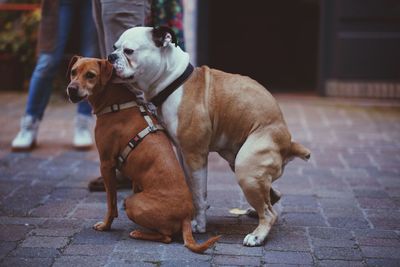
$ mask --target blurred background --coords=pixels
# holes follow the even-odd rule
[[[328,96],[371,97],[378,98],[400,98],[400,0],[254,0],[244,1],[218,0],[184,0],[184,17],[186,44],[187,51],[191,54],[192,62],[197,65],[207,65],[229,72],[247,75],[257,80],[273,92],[290,92]],[[1,0],[0,5],[0,71],[1,79],[0,90],[26,90],[35,61],[37,29],[40,18],[40,0],[5,1]],[[76,42],[71,41],[67,50],[66,61],[74,52]],[[64,68],[57,82],[63,82]]]

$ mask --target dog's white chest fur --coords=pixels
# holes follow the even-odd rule
[[[178,112],[180,104],[182,100],[183,92],[183,86],[181,86],[173,92],[166,100],[162,106],[161,109],[160,119],[161,119],[169,134],[176,146],[177,145],[178,145],[177,135],[178,123]]]

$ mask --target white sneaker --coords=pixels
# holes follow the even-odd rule
[[[91,116],[87,116],[80,114],[78,114],[75,119],[75,126],[73,142],[73,146],[77,149],[89,149],[93,144],[93,142],[91,134],[91,128],[92,122],[93,120]]]
[[[13,140],[11,146],[12,146],[12,150],[17,151],[21,151],[30,150],[36,145],[36,141],[38,129],[39,128],[40,120],[30,115],[24,115],[21,119],[20,126],[20,130],[17,135]]]

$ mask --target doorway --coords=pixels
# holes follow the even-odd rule
[[[277,1],[267,0],[236,1],[224,0],[214,1],[210,0],[200,0],[199,4],[198,23],[198,65],[206,64],[213,68],[217,68],[227,72],[240,74],[249,76],[261,83],[272,92],[316,91],[317,81],[317,76],[319,25],[319,0],[281,0]]]

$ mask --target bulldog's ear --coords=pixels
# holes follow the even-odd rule
[[[167,47],[171,42],[176,44],[174,45],[177,46],[177,39],[176,35],[172,29],[166,26],[161,26],[159,27],[154,27],[152,31],[152,37],[154,42],[157,47]]]
[[[99,60],[98,62],[100,69],[100,82],[102,86],[105,86],[109,80],[110,80],[113,73],[113,66],[108,60],[102,59],[103,60]]]
[[[73,66],[77,61],[77,59],[78,61],[81,57],[82,56],[74,55],[71,59],[69,63],[68,70],[67,68],[66,77],[68,79],[70,79],[71,70]]]

